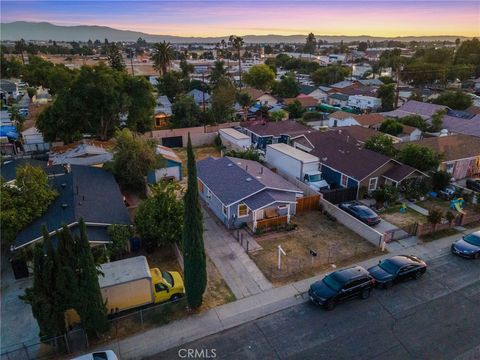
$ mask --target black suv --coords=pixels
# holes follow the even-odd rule
[[[323,278],[323,280],[313,283],[310,288],[308,293],[311,301],[316,304],[321,305],[328,310],[333,310],[337,303],[359,296],[360,298],[365,299],[369,297],[372,289],[375,285],[375,281],[368,271],[362,267],[358,266],[354,266],[349,268],[333,272]]]

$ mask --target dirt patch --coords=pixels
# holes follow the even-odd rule
[[[454,214],[457,215],[459,214],[456,209],[450,209],[450,204],[451,202],[436,198],[429,198],[425,200],[417,203],[417,205],[422,207],[428,210],[434,208],[438,208],[440,209],[444,212],[450,211]],[[469,203],[465,203],[464,208],[465,211],[474,211],[474,207],[473,205]]]
[[[416,223],[426,223],[427,221],[426,217],[412,209],[407,207],[406,212],[401,214],[400,210],[400,206],[396,206],[390,208],[383,213],[379,214],[381,218],[390,223],[400,228],[404,228]]]
[[[36,125],[36,121],[40,113],[50,105],[51,104],[38,104],[30,103],[29,108],[29,112],[27,117],[23,126],[24,129],[28,129]]]
[[[196,161],[202,160],[209,157],[220,157],[221,155],[220,151],[215,148],[216,147],[210,146],[206,146],[204,147],[200,147],[194,148],[194,152]],[[187,174],[187,168],[186,163],[187,159],[186,148],[174,149],[182,161],[182,172],[185,177]]]
[[[269,280],[276,286],[307,278],[336,266],[343,266],[363,260],[380,254],[376,247],[339,223],[329,220],[319,212],[311,211],[296,216],[294,222],[299,225],[295,231],[271,234],[255,238],[264,249],[250,256]],[[282,258],[282,270],[277,270],[278,244],[288,254]],[[312,259],[310,249],[316,252],[317,256]]]

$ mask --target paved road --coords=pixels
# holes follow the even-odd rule
[[[425,359],[458,359],[467,360],[480,359],[480,262],[465,260],[448,254],[430,261],[427,273],[422,279],[398,285],[389,290],[375,290],[369,300],[356,300],[340,305],[332,312],[327,312],[307,302],[223,332],[156,355],[151,359],[179,359],[180,349],[193,349],[202,350],[212,358],[212,349],[215,349],[216,359],[386,359],[390,360]],[[185,356],[186,352],[182,350],[180,355]]]

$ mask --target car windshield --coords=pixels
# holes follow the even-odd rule
[[[380,263],[379,262],[379,267],[385,271],[391,274],[396,274],[398,270],[398,266],[391,261],[387,259],[388,260],[385,260]]]
[[[320,174],[317,174],[313,175],[309,175],[309,181],[312,182],[319,182],[321,181],[321,177]]]
[[[168,282],[173,288],[174,284],[174,281],[172,276],[169,272],[165,271],[162,271],[162,276],[166,282]]]
[[[356,206],[355,209],[356,212],[361,215],[365,217],[374,217],[376,216],[374,212],[367,207],[363,206]]]
[[[94,353],[92,354],[93,360],[108,360],[108,356],[106,352],[97,352],[99,353]]]
[[[343,285],[344,284],[337,279],[336,280],[335,273],[333,273],[331,274],[326,276],[323,280],[324,283],[333,290],[338,291],[342,288]]]
[[[480,246],[480,236],[474,234],[470,234],[466,236],[463,239],[470,244],[477,246]]]

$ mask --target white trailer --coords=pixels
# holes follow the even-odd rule
[[[305,152],[283,143],[279,143],[267,145],[265,159],[267,164],[274,168],[278,169],[278,171],[303,182],[306,183],[315,190],[319,190],[328,188],[326,181],[321,179],[321,174],[319,171],[319,158],[315,156]]]
[[[241,150],[250,148],[251,144],[251,140],[249,136],[236,130],[232,128],[225,128],[223,129],[219,129],[219,135],[222,141],[222,144],[228,148],[232,148],[236,150]]]

